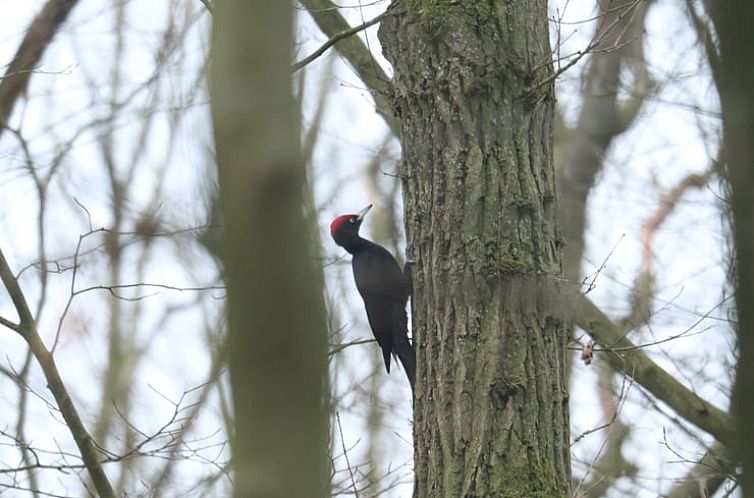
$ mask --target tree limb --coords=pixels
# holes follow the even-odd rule
[[[352,28],[347,29],[336,34],[330,38],[316,50],[311,54],[300,61],[295,63],[292,68],[294,72],[298,71],[319,57],[337,42],[353,35],[380,22],[384,18],[389,14],[386,12],[372,19]]]
[[[24,338],[41,367],[51,391],[74,440],[78,447],[85,465],[101,498],[114,498],[115,494],[98,458],[98,454],[92,438],[86,429],[74,405],[58,371],[53,355],[48,351],[37,331],[35,321],[19,284],[1,250],[0,251],[0,278],[10,296],[20,320],[18,327],[10,327],[15,330]]]
[[[335,47],[351,66],[373,96],[377,112],[384,120],[396,137],[400,136],[398,122],[391,112],[392,106],[388,98],[390,91],[390,78],[375,60],[364,42],[356,36],[347,36],[341,39],[335,40]],[[331,39],[337,37],[342,33],[354,30],[333,4],[327,0],[300,0],[301,5],[306,9],[323,33]],[[383,19],[384,15],[377,18]]]
[[[65,21],[78,0],[49,0],[31,23],[24,38],[21,43],[5,74],[0,80],[0,137],[5,128],[20,94],[27,88],[32,72],[39,63],[46,49],[61,26]]]
[[[735,438],[733,421],[730,415],[704,400],[682,384],[648,357],[644,351],[632,343],[621,331],[597,306],[580,293],[573,304],[574,322],[586,331],[599,343],[605,347],[605,358],[611,366],[629,376],[660,400],[676,411],[679,416],[715,437],[719,441],[727,446],[731,446]]]

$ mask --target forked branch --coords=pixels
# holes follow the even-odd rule
[[[19,318],[19,323],[15,324],[7,319],[3,319],[2,323],[21,335],[27,343],[40,366],[46,379],[48,387],[52,393],[63,417],[80,452],[85,465],[101,498],[114,498],[115,494],[99,460],[99,455],[92,438],[86,429],[74,405],[58,370],[53,356],[44,344],[38,333],[35,321],[16,277],[13,273],[1,249],[0,250],[0,278],[10,296]]]

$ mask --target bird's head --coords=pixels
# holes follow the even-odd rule
[[[331,236],[338,245],[343,246],[350,241],[355,240],[358,236],[358,232],[364,217],[373,206],[370,204],[356,214],[348,214],[339,216],[332,221],[330,225],[330,230]]]

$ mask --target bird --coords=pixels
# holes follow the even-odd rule
[[[382,246],[360,236],[359,230],[365,216],[373,206],[370,204],[356,214],[347,214],[336,217],[330,225],[331,236],[335,243],[352,255],[352,267],[356,286],[364,302],[369,324],[376,340],[381,349],[386,370],[390,374],[391,357],[396,355],[402,364],[413,393],[415,384],[416,366],[416,357],[414,348],[408,337],[408,322],[406,308],[412,286],[409,262],[402,271],[394,256]]]

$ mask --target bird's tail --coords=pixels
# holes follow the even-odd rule
[[[393,341],[393,347],[394,351],[401,363],[408,379],[412,390],[412,394],[414,393],[416,372],[416,357],[414,348],[408,337],[407,317],[404,309],[396,309],[394,314]]]

